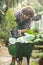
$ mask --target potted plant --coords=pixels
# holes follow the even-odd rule
[[[17,25],[16,20],[16,16],[14,14],[14,9],[13,8],[9,8],[6,13],[5,16],[6,25],[6,29],[9,31],[13,28],[11,27],[16,27]]]
[[[40,53],[39,54],[40,60],[39,61],[39,65],[43,65],[43,52],[42,52]]]
[[[0,39],[1,45],[6,45],[7,42],[9,38],[9,33],[8,32],[0,31]]]
[[[39,33],[37,34],[36,35],[36,39],[33,41],[37,44],[35,45],[43,45],[43,34]]]

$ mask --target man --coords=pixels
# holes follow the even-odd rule
[[[16,11],[15,16],[16,14],[16,21],[18,25],[17,27],[18,31],[19,34],[24,33],[28,30],[26,29],[30,29],[30,25],[32,21],[32,17],[34,16],[34,11],[32,7],[28,6],[26,7],[25,7],[20,10]],[[19,60],[22,61],[22,59],[23,58],[19,57]],[[29,60],[27,56],[27,61],[29,64]]]
[[[32,17],[34,16],[34,11],[32,7],[28,6],[23,8],[22,9],[17,11],[16,16],[16,21],[18,25],[17,27],[18,31],[20,34],[26,32],[27,29],[30,29],[30,25],[32,21]]]

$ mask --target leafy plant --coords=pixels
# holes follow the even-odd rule
[[[39,27],[37,23],[36,23],[33,29],[32,29],[35,33],[39,33]]]
[[[39,52],[39,57],[42,58],[43,58],[43,52],[41,52],[40,54]]]
[[[35,27],[33,30],[27,30],[26,33],[30,34],[31,36],[31,34],[35,36],[33,41],[34,43],[39,45],[43,45],[43,33],[38,33],[39,31],[39,29]],[[30,38],[29,36],[28,38]]]
[[[32,30],[27,30],[26,33],[35,35],[34,31]]]
[[[9,9],[8,9],[5,16],[6,22],[6,26],[7,30],[9,30],[13,27],[16,27],[17,23],[16,22],[16,18],[14,14],[14,10],[11,8]]]
[[[8,32],[0,31],[0,42],[3,38],[3,42],[7,43],[6,42],[8,41],[9,37],[10,36]]]
[[[39,62],[35,61],[31,61],[31,65],[39,65]]]
[[[33,41],[38,45],[43,45],[43,34],[38,33],[36,36],[35,40]]]
[[[25,43],[23,44],[28,43],[33,43],[33,41],[35,37],[35,36],[31,34],[32,35],[29,34],[25,36],[22,36],[16,39],[17,38],[9,38],[9,43],[12,44],[21,43]]]

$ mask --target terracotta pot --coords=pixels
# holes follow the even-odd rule
[[[43,58],[41,58],[39,62],[39,65],[43,65]]]

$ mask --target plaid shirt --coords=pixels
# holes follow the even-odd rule
[[[18,25],[17,28],[18,29],[30,29],[31,19],[31,18],[27,20],[22,20],[22,15],[21,10],[17,10],[15,13],[16,17],[16,21]]]
[[[29,20],[24,20],[21,22],[22,21],[17,21],[18,25],[18,27],[16,28],[21,29],[30,29],[31,19],[27,19]]]

